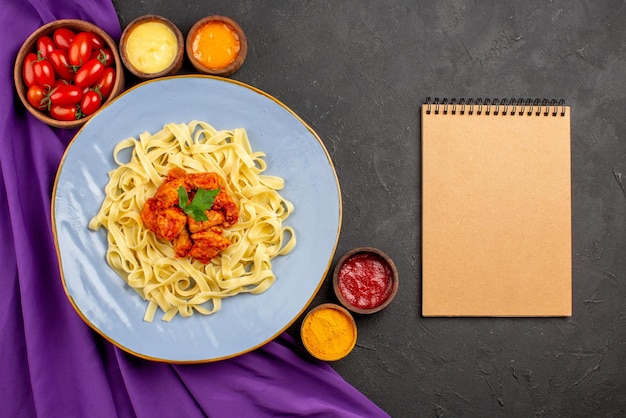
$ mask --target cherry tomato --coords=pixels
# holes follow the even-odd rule
[[[55,45],[50,37],[45,35],[38,38],[36,45],[37,50],[40,55],[45,58],[48,58],[50,53],[55,49]]]
[[[71,84],[71,81],[69,80],[61,79],[57,79],[53,85],[52,88],[56,87],[60,85],[66,85]]]
[[[62,79],[67,80],[73,80],[75,73],[69,63],[69,60],[65,51],[60,49],[54,49],[50,54],[48,58],[57,76]]]
[[[67,106],[59,105],[52,105],[50,108],[50,116],[57,120],[66,121],[70,121],[80,119],[81,117],[80,107],[77,105],[71,105]]]
[[[46,94],[46,90],[42,87],[37,85],[33,85],[28,89],[27,94],[27,100],[29,104],[37,109],[42,110],[47,108]]]
[[[60,105],[65,106],[77,104],[80,102],[83,96],[83,90],[77,86],[69,84],[60,84],[51,90],[49,96],[49,100],[52,105]]]
[[[104,64],[97,59],[91,59],[81,66],[77,72],[74,78],[74,84],[80,87],[84,87],[91,86],[99,80],[102,75],[105,68]]]
[[[34,73],[33,63],[37,61],[37,55],[34,53],[28,53],[24,59],[22,69],[22,77],[27,87],[30,87],[37,84]]]
[[[84,94],[82,98],[80,106],[81,106],[81,110],[84,115],[90,115],[94,113],[99,109],[101,105],[102,99],[99,93],[95,91],[91,90]]]
[[[88,36],[91,42],[92,48],[93,49],[100,49],[105,47],[105,44],[102,38],[96,34],[91,32],[87,32]]]
[[[110,67],[106,67],[103,72],[102,77],[95,83],[94,87],[105,99],[109,97],[113,89],[115,82],[115,76],[116,74],[114,68]]]
[[[53,41],[59,49],[66,50],[66,52],[69,48],[71,43],[75,36],[75,33],[71,30],[64,27],[56,29],[53,33],[53,38],[52,36]]]
[[[100,48],[98,49],[94,49],[90,58],[93,59],[98,59],[102,62],[103,62],[105,66],[109,67],[113,65],[114,60],[114,56],[110,48]]]
[[[33,63],[34,77],[38,84],[43,87],[51,87],[54,83],[56,78],[54,70],[50,62],[46,59],[40,59]]]
[[[74,38],[70,44],[68,52],[68,56],[70,64],[74,66],[80,66],[86,63],[90,58],[92,51],[92,46],[90,34],[87,32],[79,32]]]

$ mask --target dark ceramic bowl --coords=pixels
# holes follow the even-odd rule
[[[301,325],[301,339],[304,346],[311,355],[318,360],[327,361],[337,361],[347,356],[352,350],[356,344],[357,338],[357,328],[353,317],[344,307],[331,303],[325,303],[317,306],[307,313]],[[324,317],[319,316],[324,311],[329,311],[335,320],[331,321]],[[343,338],[338,337],[339,334],[343,334]]]
[[[191,63],[197,71],[206,74],[225,77],[230,75],[237,71],[242,65],[245,60],[247,53],[247,43],[245,34],[239,25],[233,20],[227,17],[215,15],[203,18],[196,22],[187,34],[186,43],[186,53]],[[238,44],[239,47],[233,60],[229,63],[223,66],[214,67],[208,64],[198,56],[197,49],[197,40],[206,25],[215,23],[223,24],[226,29],[231,32],[234,39]]]
[[[121,59],[125,67],[134,75],[139,78],[144,80],[173,75],[175,75],[182,68],[185,47],[183,35],[176,25],[169,20],[161,16],[155,15],[146,15],[137,18],[130,22],[124,30],[120,39],[119,51]],[[164,68],[157,71],[146,72],[139,68],[133,64],[133,58],[129,56],[127,47],[129,38],[134,30],[140,26],[147,23],[156,23],[164,26],[171,31],[172,42],[176,44],[176,49],[171,58],[171,62]],[[153,37],[152,42],[155,39],[162,39]]]
[[[333,273],[333,288],[337,298],[342,305],[351,311],[360,314],[370,314],[380,311],[389,305],[397,293],[399,284],[398,272],[394,263],[384,252],[372,247],[360,247],[351,250],[340,258]]]

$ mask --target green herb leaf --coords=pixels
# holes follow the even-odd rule
[[[197,190],[192,202],[190,204],[188,200],[188,195],[184,187],[180,186],[178,190],[179,201],[179,205],[185,214],[200,222],[209,220],[205,212],[212,208],[215,198],[221,189],[208,190],[201,188]]]
[[[179,202],[179,206],[184,210],[188,205],[188,195],[186,189],[182,186],[180,186],[178,190]]]

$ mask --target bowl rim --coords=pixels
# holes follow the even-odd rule
[[[395,297],[398,291],[399,285],[399,277],[396,265],[393,261],[386,253],[379,249],[374,247],[363,246],[354,248],[346,252],[338,261],[333,272],[332,280],[334,293],[342,306],[355,313],[360,314],[372,314],[381,311],[389,305]],[[376,255],[389,265],[391,271],[392,289],[390,294],[384,302],[372,308],[365,309],[354,306],[343,296],[339,288],[339,273],[344,263],[350,258],[360,253],[371,253]]]
[[[351,313],[344,307],[338,304],[327,302],[318,305],[311,309],[303,318],[300,328],[300,337],[302,344],[310,355],[319,360],[326,361],[337,361],[342,359],[349,355],[356,345],[358,338],[358,330],[356,322]],[[353,340],[345,353],[338,357],[329,359],[319,355],[311,351],[304,341],[302,337],[303,330],[305,325],[312,314],[323,309],[334,309],[345,315],[349,322],[354,332]]]
[[[187,34],[185,45],[186,54],[193,67],[198,71],[202,73],[207,74],[225,77],[234,74],[243,64],[247,55],[247,40],[244,32],[239,24],[229,17],[221,15],[210,15],[200,19],[192,26]],[[207,67],[197,60],[193,54],[193,42],[196,32],[203,26],[208,23],[215,21],[220,21],[225,23],[232,27],[239,37],[240,47],[239,53],[232,63],[225,67],[216,69]]]
[[[59,19],[47,23],[41,26],[31,33],[22,44],[15,58],[13,76],[15,89],[24,107],[34,116],[41,121],[53,127],[69,129],[77,128],[85,124],[93,115],[89,115],[76,120],[68,121],[60,121],[51,117],[31,106],[27,99],[26,95],[27,89],[22,78],[22,69],[23,61],[29,52],[33,52],[33,48],[36,44],[37,40],[40,36],[51,34],[55,30],[60,27],[67,27],[76,31],[90,31],[95,33],[101,37],[112,51],[114,58],[116,72],[114,85],[111,93],[107,99],[103,102],[101,107],[105,106],[114,98],[122,92],[124,88],[124,78],[122,68],[122,63],[117,49],[117,45],[113,39],[105,30],[90,22],[79,19]]]
[[[155,14],[146,14],[133,19],[124,29],[121,35],[118,48],[120,57],[124,67],[135,76],[141,79],[147,80],[172,75],[174,75],[182,68],[185,45],[184,38],[178,26],[170,20],[163,16]],[[156,21],[164,24],[174,32],[176,39],[178,49],[175,58],[169,66],[159,72],[151,73],[142,72],[132,65],[127,55],[125,47],[129,36],[132,30],[140,24],[152,21]]]

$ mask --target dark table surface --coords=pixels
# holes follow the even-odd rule
[[[357,347],[348,357],[331,365],[349,382],[393,416],[624,416],[626,409],[626,6],[623,1],[572,2],[568,1],[347,1],[318,0],[282,2],[224,1],[113,0],[123,27],[140,14],[159,14],[175,22],[185,35],[194,22],[205,15],[222,14],[237,20],[247,34],[249,52],[245,64],[232,78],[268,92],[293,110],[319,134],[332,157],[343,192],[343,226],[332,268],[341,254],[356,246],[376,246],[390,255],[397,265],[401,282],[399,293],[390,307],[372,316],[356,316],[359,332]],[[421,316],[421,281],[420,104],[428,97],[563,98],[572,106],[573,314],[570,318],[425,318]],[[329,275],[312,305],[335,300]],[[297,336],[298,320],[289,331]]]

